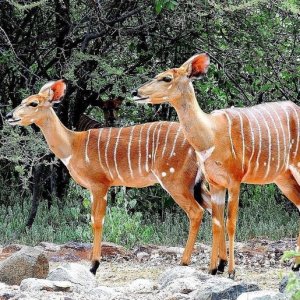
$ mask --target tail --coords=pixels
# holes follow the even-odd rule
[[[199,204],[200,205],[207,210],[211,214],[212,209],[211,200],[211,196],[206,186],[206,182],[203,175],[200,167],[199,166],[197,173],[196,180],[195,178],[194,193],[194,197]]]

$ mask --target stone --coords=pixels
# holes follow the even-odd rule
[[[112,288],[104,286],[99,286],[95,288],[88,292],[88,295],[94,297],[99,300],[108,300],[113,299],[118,296],[119,296],[123,295],[121,293],[116,291]]]
[[[25,246],[18,244],[11,244],[6,246],[2,249],[2,253],[14,253],[22,249]]]
[[[148,260],[150,258],[150,254],[149,254],[146,252],[139,252],[135,255],[137,256],[137,260],[140,262],[142,262]]]
[[[158,280],[159,285],[160,283],[160,288],[162,288],[162,289],[168,285],[173,281],[180,278],[193,277],[199,277],[199,276],[203,279],[207,279],[211,276],[198,271],[197,271],[193,268],[185,266],[179,266],[172,268],[168,269],[163,273],[161,275]]]
[[[60,245],[57,245],[53,243],[46,242],[42,242],[38,245],[41,246],[45,251],[54,252],[58,251],[62,248],[61,247]]]
[[[53,281],[45,279],[27,278],[22,281],[20,285],[20,290],[23,291],[43,291],[41,290],[50,291],[56,291],[71,292],[73,289],[73,285],[71,282],[67,281]]]
[[[239,300],[286,300],[284,299],[288,300],[289,299],[288,296],[282,293],[274,291],[266,290],[261,290],[263,291],[259,291],[243,293],[236,299]]]
[[[68,281],[74,284],[74,290],[91,289],[96,287],[97,283],[94,275],[92,275],[92,274],[87,267],[77,263],[69,263],[58,267],[50,272],[47,278],[48,280],[55,281]]]
[[[38,250],[31,247],[23,247],[22,249],[15,253],[10,256],[0,263],[0,281],[12,285],[19,285],[23,279],[30,278],[44,278],[48,275],[49,267],[49,263],[44,253]]]
[[[153,291],[158,289],[158,287],[153,281],[146,279],[136,279],[127,286],[126,287],[126,291],[130,293],[137,293],[141,294],[148,293],[152,293]]]

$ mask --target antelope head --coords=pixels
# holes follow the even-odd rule
[[[157,75],[154,79],[132,92],[133,99],[139,103],[145,103],[158,104],[168,102],[171,104],[177,104],[181,101],[182,97],[191,83],[192,79],[199,78],[206,74],[210,61],[209,56],[204,53],[202,54],[197,54],[192,57],[188,60],[182,65],[178,68],[170,69],[164,72]]]
[[[20,105],[6,115],[6,120],[12,125],[17,125],[26,126],[30,125],[34,123],[38,124],[42,122],[45,117],[47,113],[55,103],[59,103],[65,94],[66,86],[64,80],[58,80],[49,82],[43,86],[40,90],[38,94],[32,95],[23,100]]]

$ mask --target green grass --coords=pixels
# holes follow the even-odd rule
[[[90,205],[88,201],[88,192],[73,184],[66,198],[61,203],[54,199],[52,207],[48,210],[46,203],[42,202],[39,207],[35,221],[31,229],[25,228],[25,224],[30,210],[30,199],[16,201],[18,195],[12,195],[15,201],[13,206],[4,205],[0,206],[0,244],[19,243],[35,245],[42,241],[61,243],[69,241],[77,241],[88,242],[92,240],[92,235],[90,223]],[[138,244],[161,244],[175,246],[185,244],[188,232],[188,223],[186,215],[178,208],[170,207],[164,208],[160,215],[154,211],[143,214],[139,212],[130,213],[128,206],[130,199],[122,199],[124,192],[122,191],[118,196],[117,204],[112,207],[108,204],[104,230],[104,240],[114,242],[130,248]],[[240,211],[237,232],[237,240],[241,241],[256,237],[262,237],[272,239],[280,239],[286,237],[295,237],[299,228],[298,223],[299,216],[296,209],[291,213],[287,213],[282,205],[275,202],[274,196],[274,187],[257,187],[251,187],[251,193],[243,197],[243,207]],[[210,216],[206,212],[201,228],[198,240],[202,242],[211,243],[211,225]]]

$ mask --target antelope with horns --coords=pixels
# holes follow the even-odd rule
[[[169,102],[176,110],[185,135],[190,143],[196,151],[198,161],[206,178],[209,183],[212,203],[213,239],[210,268],[212,274],[217,273],[218,254],[222,265],[227,259],[226,252],[218,251],[219,241],[223,239],[223,219],[226,189],[228,189],[228,213],[226,227],[229,240],[229,276],[234,277],[235,270],[234,257],[234,240],[238,209],[240,187],[241,183],[260,184],[275,183],[287,198],[295,204],[300,211],[300,160],[299,133],[300,127],[299,116],[300,110],[298,106],[291,102],[280,102],[267,103],[247,108],[233,108],[214,111],[211,115],[203,112],[197,102],[191,79],[200,77],[206,73],[210,62],[208,54],[200,54],[192,57],[180,67],[168,70],[156,76],[153,80],[134,91],[133,95],[138,102],[155,104]],[[295,260],[294,270],[299,269],[300,257]],[[300,235],[297,242],[297,249],[300,250]]]
[[[91,259],[92,263],[91,272],[95,274],[97,270],[101,256],[101,249],[102,231],[107,202],[107,193],[110,186],[145,187],[159,183],[172,196],[175,201],[187,214],[190,222],[190,226],[188,238],[181,262],[184,266],[189,263],[191,255],[203,215],[204,208],[211,209],[210,196],[202,183],[201,170],[198,166],[194,150],[188,143],[178,123],[174,122],[156,122],[124,128],[109,128],[93,129],[86,131],[76,132],[69,130],[62,124],[52,108],[53,104],[60,102],[65,93],[66,85],[63,80],[49,82],[43,86],[38,94],[30,96],[22,101],[20,105],[6,116],[7,121],[12,125],[26,126],[35,123],[41,130],[44,135],[50,149],[65,165],[76,182],[90,191],[92,204],[91,213],[91,221],[94,235]]]

